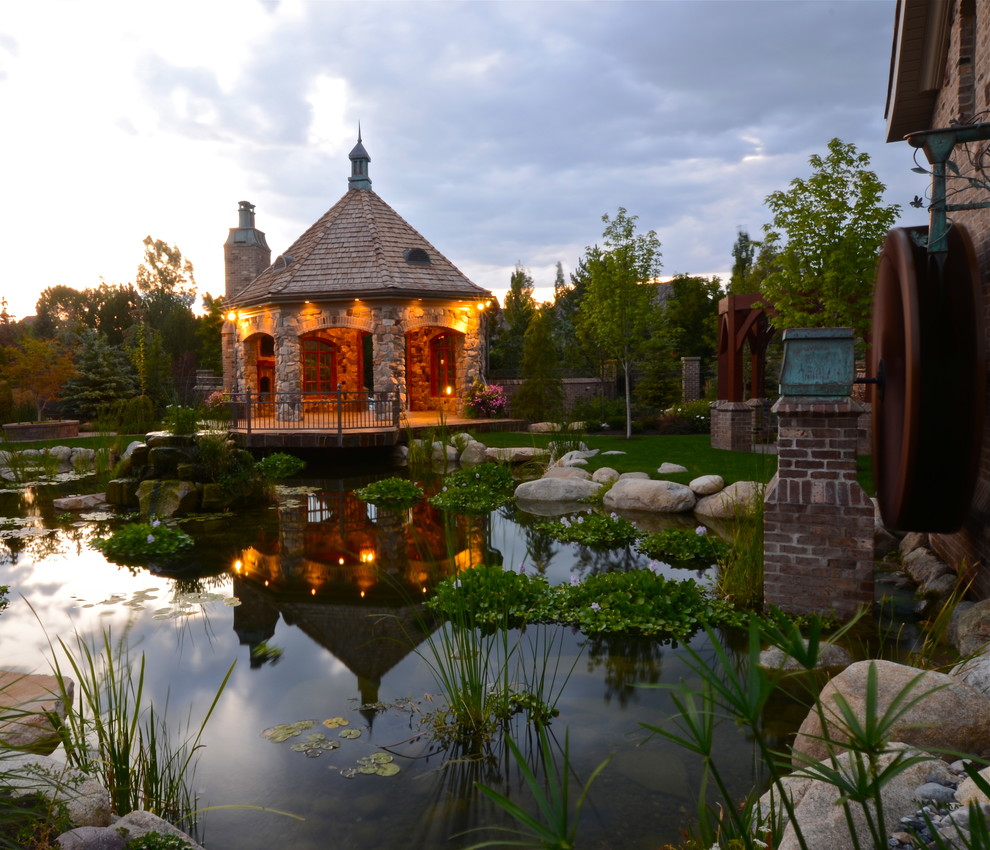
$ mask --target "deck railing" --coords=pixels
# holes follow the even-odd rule
[[[315,431],[344,433],[349,431],[399,429],[400,405],[398,392],[346,392],[339,390],[328,394],[288,393],[229,393],[225,397],[229,410],[231,428],[250,434],[254,431]]]

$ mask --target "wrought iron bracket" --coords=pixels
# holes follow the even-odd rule
[[[948,251],[946,234],[948,230],[947,212],[990,208],[990,202],[959,204],[947,204],[946,199],[946,170],[953,148],[958,144],[990,140],[990,123],[985,122],[933,130],[920,131],[906,135],[906,139],[911,146],[922,150],[932,168],[932,182],[930,212],[930,221],[927,250],[929,254],[944,254]]]

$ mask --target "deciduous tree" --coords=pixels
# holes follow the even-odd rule
[[[604,214],[603,248],[597,245],[586,248],[585,265],[589,277],[575,320],[578,332],[595,343],[604,355],[616,361],[622,369],[625,384],[626,436],[632,438],[631,379],[633,365],[642,354],[644,346],[658,318],[652,282],[658,276],[661,266],[661,244],[654,230],[641,234],[636,233],[637,216],[631,216],[620,206],[614,219]]]
[[[824,157],[814,154],[809,161],[813,170],[810,177],[793,179],[788,190],[771,193],[765,201],[773,216],[770,224],[765,225],[766,243],[778,252],[775,258],[776,269],[763,281],[761,292],[776,311],[775,324],[779,327],[852,327],[859,338],[869,341],[873,287],[878,253],[886,234],[899,216],[900,206],[883,204],[884,185],[870,168],[869,154],[857,152],[855,145],[834,138],[828,144],[828,152]]]
[[[75,374],[72,358],[57,341],[24,336],[15,346],[7,350],[6,378],[14,392],[15,397],[20,396],[30,399],[35,408],[37,420],[41,420],[47,403],[57,398],[64,384]]]

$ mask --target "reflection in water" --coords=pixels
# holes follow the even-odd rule
[[[638,637],[629,637],[618,635],[600,635],[589,637],[587,643],[588,671],[603,670],[605,686],[604,698],[606,703],[610,703],[614,697],[623,708],[631,701],[635,701],[642,693],[642,687],[656,685],[661,681],[663,666],[663,643],[657,640]]]
[[[108,532],[108,524],[90,522],[77,528],[55,518],[48,492],[32,493],[25,504],[11,494],[0,494],[0,511],[37,525],[43,536],[0,540],[0,582],[33,600],[53,634],[126,627],[148,652],[149,688],[180,705],[207,698],[233,658],[249,651],[250,663],[239,664],[222,700],[198,776],[209,804],[260,804],[305,815],[307,822],[290,824],[263,813],[210,812],[209,845],[217,850],[250,850],[280,842],[297,850],[334,846],[391,847],[399,835],[405,846],[426,849],[466,846],[494,835],[474,833],[454,840],[451,835],[483,825],[512,825],[477,792],[478,780],[528,806],[532,800],[501,740],[483,759],[437,746],[417,732],[436,686],[418,653],[437,626],[422,602],[436,582],[474,564],[507,561],[539,570],[554,585],[571,577],[641,567],[643,559],[630,550],[603,553],[553,541],[532,531],[513,509],[474,519],[443,513],[423,501],[410,511],[379,511],[352,496],[349,485],[336,481],[295,489],[305,495],[274,510],[183,523],[196,542],[187,559],[163,572],[119,568],[85,545],[89,535]],[[616,755],[593,789],[581,830],[588,847],[652,850],[677,836],[701,779],[698,764],[657,739],[646,741],[641,723],[660,723],[673,710],[665,690],[638,686],[678,681],[688,675],[678,648],[653,641],[583,636],[562,628],[565,661],[587,652],[586,664],[577,663],[558,703],[561,713],[550,728],[559,741],[569,732],[572,787],[577,788],[610,752]],[[308,759],[260,740],[259,731],[274,724],[343,715],[360,710],[362,738],[320,759]],[[38,625],[12,594],[12,608],[0,616],[0,664],[44,667],[44,639],[32,634]],[[205,602],[194,617],[158,622],[153,609],[179,594],[221,588],[241,602],[236,608]],[[381,748],[402,757],[402,772],[395,779],[344,780],[338,771],[361,753]],[[729,723],[721,734],[741,774],[733,786],[744,790],[752,779],[751,746]],[[547,771],[528,726],[514,719],[513,735],[538,777]],[[401,700],[422,705],[421,715],[392,709]],[[159,600],[126,608],[136,597]]]

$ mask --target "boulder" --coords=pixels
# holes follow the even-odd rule
[[[982,792],[972,778],[967,776],[960,784],[956,790],[956,800],[963,805],[967,805],[971,802],[982,804],[990,803],[990,798]],[[990,767],[986,767],[979,771],[979,775],[985,780],[990,782]]]
[[[557,466],[587,465],[587,458],[593,457],[600,452],[597,448],[592,450],[572,450],[567,452],[556,461]]]
[[[547,454],[546,450],[535,447],[490,447],[486,449],[486,457],[490,460],[514,463],[523,463],[534,460],[542,460],[546,458]]]
[[[204,850],[204,848],[172,824],[149,812],[141,810],[137,810],[129,813],[118,820],[114,824],[114,829],[125,831],[126,839],[130,841],[152,832],[173,835],[186,841],[193,850]]]
[[[721,491],[725,488],[724,479],[718,475],[705,475],[693,479],[688,485],[696,495],[700,497],[712,495]]]
[[[719,492],[700,499],[695,507],[695,513],[702,516],[720,519],[733,519],[753,513],[763,499],[764,485],[757,482],[747,481],[740,481],[729,485]]]
[[[68,707],[61,697],[57,679],[51,675],[0,671],[0,743],[5,747],[39,753],[50,753],[58,746],[59,737],[51,718],[64,720]],[[74,683],[70,680],[65,680],[70,704],[73,696]]]
[[[957,664],[949,670],[949,675],[963,682],[990,697],[990,655],[983,653]]]
[[[446,464],[452,464],[457,463],[459,456],[459,450],[454,446],[445,444],[439,441],[432,443],[431,452],[431,459],[433,463]]]
[[[940,576],[955,572],[947,564],[926,548],[920,547],[913,550],[902,559],[902,565],[904,570],[915,583],[922,586]]]
[[[616,481],[621,476],[615,469],[608,467],[601,467],[592,473],[591,478],[592,480],[602,484],[610,483]]]
[[[73,511],[88,510],[97,507],[106,503],[106,498],[104,493],[97,494],[73,495],[53,499],[53,509],[60,511]]]
[[[877,684],[876,713],[883,716],[895,699],[907,691],[908,696],[890,727],[888,737],[922,749],[945,749],[958,752],[982,752],[990,742],[990,698],[957,678],[933,671],[926,671],[884,660],[855,662],[831,679],[820,692],[819,700],[824,710],[827,727],[823,730],[817,710],[812,710],[802,724],[794,743],[794,765],[799,766],[806,757],[816,761],[826,757],[827,749],[822,739],[826,737],[840,746],[850,738],[836,702],[836,695],[841,695],[860,723],[865,722],[867,678],[870,667],[875,667]]]
[[[657,471],[660,474],[673,474],[684,473],[688,471],[687,468],[682,465],[668,462],[663,462]]]
[[[49,756],[30,754],[14,754],[6,751],[3,758],[4,786],[16,796],[40,793],[50,800],[64,803],[73,826],[108,826],[112,820],[109,792],[94,778],[68,767],[65,763]]]
[[[459,463],[465,466],[473,466],[483,463],[487,461],[486,451],[487,447],[482,443],[476,440],[471,440],[462,448],[459,458]]]
[[[68,446],[61,445],[48,448],[48,456],[58,461],[59,471],[65,472],[72,469],[72,448]]]
[[[186,481],[153,479],[142,481],[137,487],[137,496],[141,513],[146,516],[168,517],[186,514],[197,510],[200,502],[201,491],[194,483]]]
[[[818,657],[815,669],[823,669],[844,668],[853,663],[852,657],[848,651],[840,646],[823,641],[819,646]],[[798,671],[806,669],[794,658],[778,647],[772,646],[760,653],[759,660],[759,665],[765,669],[789,671]]]
[[[927,533],[921,532],[908,532],[901,540],[898,549],[902,559],[917,548],[928,548],[928,537]]]
[[[618,480],[651,480],[649,474],[644,472],[640,472],[629,472],[621,473]]]
[[[586,480],[592,480],[592,474],[581,468],[573,466],[555,466],[548,469],[543,477]]]
[[[692,510],[696,501],[694,493],[685,485],[663,480],[646,480],[620,477],[604,496],[603,505],[608,510],[624,510],[666,513],[680,513]]]
[[[96,453],[94,449],[86,447],[76,447],[71,450],[70,466],[73,470],[80,471],[90,469],[95,465]]]
[[[800,777],[785,777],[783,781],[784,790],[795,803],[795,817],[808,848],[827,848],[831,850],[851,850],[855,845],[851,836],[844,809],[839,803],[839,789],[827,782]],[[915,799],[916,789],[925,782],[929,774],[937,774],[943,763],[932,755],[906,768],[883,784],[881,794],[886,823],[883,828],[885,836],[898,827],[900,817],[917,809]],[[871,834],[861,806],[853,802],[848,807],[860,847],[874,847]],[[901,743],[890,744],[891,751],[879,756],[879,767],[882,771],[902,752],[909,757],[923,757],[929,754],[907,747]],[[792,823],[787,824],[777,850],[796,850],[801,846]],[[776,811],[780,811],[786,819],[786,814],[772,790],[761,797],[760,810],[769,813],[772,797]],[[850,753],[842,753],[837,760],[839,769],[849,773],[855,770]]]
[[[961,605],[954,614],[953,622],[950,628],[950,638],[962,657],[967,657],[975,655],[990,644],[990,599],[984,599],[971,604]]]
[[[56,842],[60,850],[124,850],[126,846],[125,839],[118,831],[111,827],[99,827],[86,826],[73,829],[58,836]]]
[[[136,478],[124,478],[114,479],[108,482],[105,497],[107,502],[111,505],[122,507],[139,508],[139,503],[137,494],[140,481]]]
[[[515,496],[518,500],[567,502],[577,502],[595,496],[600,489],[600,485],[592,481],[575,478],[561,478],[545,477],[535,480],[521,483],[515,490]]]
[[[137,448],[146,446],[146,444],[141,441],[134,440],[125,449],[121,455],[121,460],[129,460]]]

